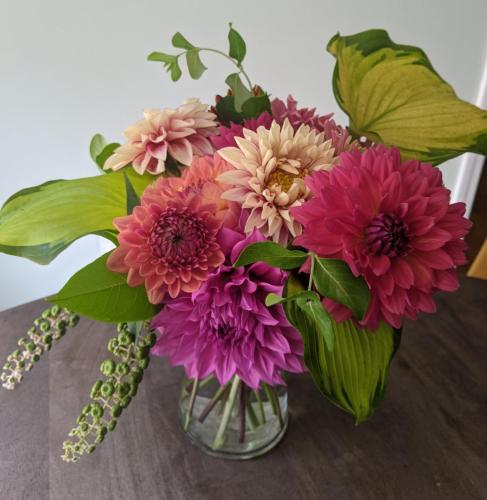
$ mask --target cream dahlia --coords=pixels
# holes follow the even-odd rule
[[[316,171],[330,169],[335,161],[331,140],[325,140],[324,135],[303,124],[296,132],[287,119],[281,126],[274,121],[269,129],[260,126],[256,132],[247,129],[243,130],[244,138],[235,137],[238,147],[221,148],[218,153],[235,168],[220,175],[217,179],[233,187],[223,194],[224,199],[236,201],[245,209],[249,209],[250,214],[245,227],[245,233],[250,234],[254,228],[258,228],[264,235],[283,245],[287,244],[289,240],[301,233],[301,225],[289,214],[289,209],[300,205],[310,197],[310,191],[304,181],[305,177]]]
[[[186,100],[183,105],[175,109],[153,110],[144,111],[144,118],[126,129],[124,135],[129,139],[127,143],[117,148],[105,163],[104,169],[118,170],[131,163],[135,171],[142,174],[146,171],[152,174],[159,174],[165,171],[168,155],[174,160],[184,165],[190,165],[194,155],[212,154],[213,149],[208,137],[216,132],[216,115],[208,111],[208,106],[202,103],[197,99]]]

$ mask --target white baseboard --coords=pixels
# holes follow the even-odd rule
[[[467,204],[467,217],[469,216],[472,209],[475,198],[485,159],[482,155],[472,154],[469,153],[464,155],[461,161],[457,181],[454,189],[452,193],[452,202],[463,201]],[[480,85],[477,99],[475,104],[483,109],[487,109],[487,57],[486,59],[483,74]]]

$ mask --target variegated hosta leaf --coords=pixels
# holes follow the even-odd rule
[[[347,412],[353,415],[357,424],[362,422],[371,416],[384,396],[387,381],[389,365],[399,343],[401,334],[383,322],[377,330],[358,329],[352,320],[337,324],[330,315],[328,322],[319,328],[311,321],[310,315],[305,314],[297,301],[288,301],[283,304],[289,321],[302,333],[305,350],[305,363],[317,387],[328,399]],[[303,288],[297,280],[291,276],[287,283],[285,296],[298,294]],[[334,346],[330,351],[326,345],[326,339],[322,331],[324,327],[333,328]]]
[[[417,47],[395,44],[384,30],[369,30],[350,36],[335,35],[329,42],[327,49],[337,59],[333,79],[334,93],[339,105],[349,116],[351,129],[354,134],[367,137],[373,141],[400,148],[403,159],[414,158],[437,164],[465,152],[487,154],[487,112],[458,98],[450,85],[442,79],[434,69],[425,53]]]

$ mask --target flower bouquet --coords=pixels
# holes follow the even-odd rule
[[[76,273],[58,293],[46,299],[53,304],[37,319],[3,366],[2,386],[12,390],[34,364],[82,316],[119,325],[108,345],[109,357],[101,362],[101,374],[64,445],[64,460],[75,461],[102,442],[136,394],[151,356],[166,356],[171,364],[185,367],[179,407],[182,426],[192,441],[209,453],[230,458],[250,458],[271,449],[284,434],[288,420],[285,372],[308,372],[321,393],[360,423],[370,417],[384,395],[389,365],[398,347],[404,318],[417,319],[419,312],[435,312],[434,292],[457,289],[456,266],[466,263],[464,238],[470,226],[463,203],[452,203],[436,165],[465,152],[487,153],[487,112],[459,99],[419,48],[394,43],[384,30],[370,30],[350,36],[334,35],[326,49],[336,60],[332,86],[338,104],[350,119],[348,127],[337,125],[331,115],[319,115],[315,109],[299,108],[293,96],[281,101],[253,83],[243,67],[247,44],[230,24],[227,51],[198,47],[177,32],[172,39],[174,54],[154,52],[147,58],[163,64],[174,82],[181,78],[184,58],[190,76],[196,80],[207,70],[200,56],[211,50],[228,59],[235,69],[225,80],[228,89],[209,106],[191,98],[175,109],[147,110],[139,121],[125,130],[125,144],[109,143],[98,133],[90,143],[90,154],[102,173],[89,178],[53,181],[22,190],[7,200],[0,212],[0,251],[46,265],[78,238],[92,233],[108,239],[116,247]]]

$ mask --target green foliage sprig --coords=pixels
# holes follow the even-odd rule
[[[222,123],[232,122],[239,123],[245,119],[258,117],[262,112],[270,110],[270,102],[268,97],[259,87],[254,87],[242,64],[247,52],[245,41],[229,22],[228,43],[228,53],[217,49],[197,46],[189,42],[181,33],[177,32],[172,38],[172,46],[183,50],[177,54],[170,54],[163,52],[152,52],[148,57],[149,61],[161,62],[170,74],[173,81],[177,81],[183,76],[179,58],[185,57],[189,75],[194,79],[199,79],[207,69],[200,57],[200,52],[209,52],[218,54],[227,59],[236,67],[237,71],[227,76],[225,81],[232,93],[222,98],[217,102],[216,109],[219,118]]]
[[[117,324],[118,335],[108,341],[108,349],[115,359],[107,358],[101,364],[100,368],[103,378],[96,381],[90,392],[91,402],[84,406],[76,422],[77,426],[69,432],[69,439],[64,442],[62,460],[69,462],[76,462],[84,453],[91,453],[95,450],[97,445],[102,443],[107,433],[115,429],[119,417],[136,394],[145,370],[149,364],[149,357],[150,349],[155,343],[156,335],[142,328],[142,322],[129,324],[125,323]]]
[[[0,380],[4,388],[10,390],[15,389],[16,385],[22,381],[25,372],[30,371],[43,354],[51,349],[53,341],[59,340],[66,332],[68,327],[75,327],[79,320],[79,316],[66,309],[55,305],[50,308],[45,310],[40,316],[34,320],[33,325],[27,332],[26,336],[22,337],[18,340],[19,349],[16,350],[9,355],[6,362],[3,367],[3,371],[0,376]]]

